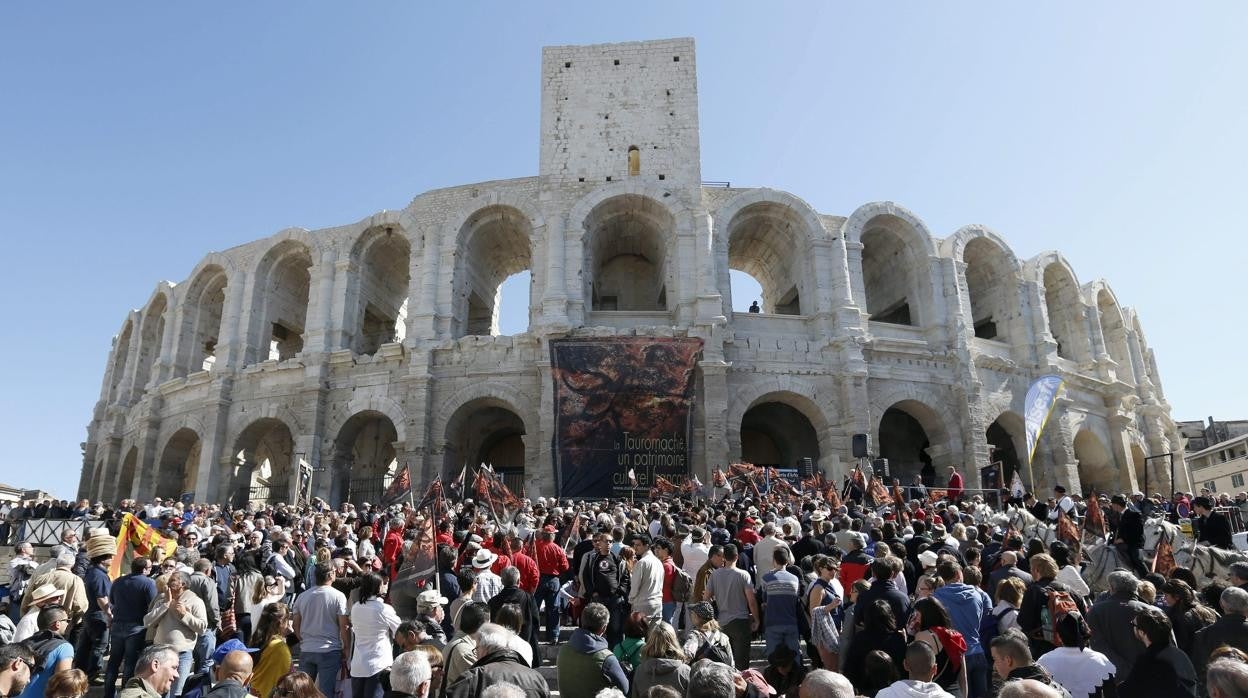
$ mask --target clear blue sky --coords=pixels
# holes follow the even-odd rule
[[[1177,419],[1247,417],[1243,267],[1248,260],[1241,206],[1248,184],[1247,4],[1237,3],[886,3],[564,3],[467,3],[448,11],[418,2],[112,3],[0,3],[0,234],[4,239],[0,295],[0,481],[72,496],[80,473],[80,445],[99,391],[109,344],[129,309],[143,305],[159,279],[182,281],[202,255],[295,226],[314,228],[352,222],[381,209],[397,209],[427,189],[537,173],[540,46],[690,36],[697,38],[704,179],[789,190],[823,212],[846,215],[865,202],[890,199],[911,208],[942,238],[966,223],[985,223],[1004,235],[1021,259],[1052,248],[1067,254],[1081,282],[1106,277],[1123,303],[1138,308]]]

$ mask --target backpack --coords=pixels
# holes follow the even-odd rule
[[[1013,611],[1017,610],[1012,607],[1008,607],[997,614],[989,613],[985,615],[981,621],[979,631],[979,644],[986,654],[990,654],[991,641],[1000,633],[1000,624],[1005,615]]]
[[[1041,609],[1041,626],[1035,632],[1035,638],[1049,643],[1056,647],[1062,647],[1062,642],[1056,630],[1057,621],[1064,615],[1071,612],[1078,613],[1079,608],[1070,592],[1049,588],[1046,593],[1047,597],[1045,605]]]
[[[672,593],[673,601],[680,603],[687,603],[691,601],[692,594],[694,585],[694,581],[690,575],[678,566],[672,584]]]
[[[63,645],[69,644],[68,641],[50,631],[45,630],[37,633],[29,638],[28,642],[35,656],[37,671],[32,676],[44,673],[47,669],[47,660],[51,653]]]
[[[721,643],[713,641],[718,637],[718,634],[707,636],[707,638],[694,654],[693,662],[703,659],[707,659],[730,666],[734,666],[733,657],[723,647]]]

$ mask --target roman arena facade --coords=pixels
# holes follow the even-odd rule
[[[563,338],[689,337],[703,342],[693,375],[687,462],[705,482],[714,466],[740,461],[790,465],[807,456],[834,477],[852,467],[851,435],[867,433],[896,476],[924,472],[943,482],[948,466],[960,466],[973,486],[992,455],[1042,488],[1134,490],[1159,490],[1170,488],[1167,453],[1177,452],[1180,489],[1187,485],[1180,441],[1140,319],[1102,279],[1084,281],[1058,251],[1020,260],[1000,233],[976,224],[938,235],[900,203],[871,201],[844,215],[818,213],[796,193],[702,182],[693,40],[546,48],[542,54],[540,163],[537,176],[456,186],[422,193],[400,210],[378,212],[351,224],[319,230],[291,229],[205,257],[182,281],[157,283],[146,303],[122,317],[105,366],[100,397],[88,426],[79,496],[108,500],[192,493],[197,501],[291,501],[310,492],[330,500],[374,501],[399,468],[410,465],[417,486],[469,463],[489,462],[529,496],[557,494],[551,342]],[[1025,459],[1023,400],[1031,381],[1044,374],[1059,374],[1067,382],[1029,469]],[[499,287],[506,278],[529,272],[528,331],[499,335]],[[761,285],[760,313],[732,312],[730,269],[750,274]]]

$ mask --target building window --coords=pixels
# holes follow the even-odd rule
[[[1232,487],[1244,487],[1244,476],[1241,472],[1241,474],[1235,474],[1231,476]]]
[[[1204,483],[1203,487],[1211,491],[1216,491],[1216,481],[1209,481]]]
[[[640,154],[639,149],[635,146],[630,146],[628,150],[628,171],[630,176],[636,176],[640,174]]]

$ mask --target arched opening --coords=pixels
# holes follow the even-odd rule
[[[1044,269],[1043,280],[1050,333],[1057,344],[1057,352],[1060,357],[1079,362],[1086,361],[1090,350],[1084,319],[1083,308],[1077,283],[1069,271],[1061,263],[1051,263]]]
[[[791,208],[772,202],[762,202],[747,207],[738,212],[728,224],[728,263],[730,270],[744,273],[757,282],[760,288],[761,312],[790,315],[799,315],[809,311],[814,298],[808,241],[811,233]]]
[[[118,479],[115,499],[119,500],[128,499],[132,497],[134,483],[137,469],[138,457],[138,451],[137,447],[132,447],[127,453],[122,462]],[[107,482],[104,488],[107,489]]]
[[[290,483],[294,473],[294,439],[290,427],[280,420],[273,418],[264,418],[254,421],[244,429],[236,440],[233,453],[236,465],[234,498],[240,507],[248,502],[273,503],[290,501]]]
[[[1121,311],[1116,301],[1108,290],[1102,288],[1097,295],[1098,312],[1102,334],[1109,355],[1116,365],[1115,374],[1119,380],[1134,382],[1134,374],[1127,342],[1126,332]]]
[[[399,469],[398,453],[396,449],[397,431],[393,422],[384,414],[374,411],[363,411],[352,416],[339,431],[334,443],[333,470],[335,477],[333,501],[348,501],[358,506],[364,502],[378,503]]]
[[[506,206],[491,206],[474,213],[463,225],[459,233],[454,283],[453,333],[456,337],[468,335],[501,335],[501,289],[510,277],[530,271],[532,266],[531,238],[532,230],[528,218],[517,209]],[[529,313],[529,300],[526,296],[523,310],[525,330]],[[509,320],[507,326],[515,327],[516,323]]]
[[[821,456],[817,431],[805,414],[791,405],[780,402],[769,401],[756,404],[746,411],[742,418],[740,436],[742,461],[762,466],[771,466],[785,468],[798,468],[802,459],[809,458],[817,467]]]
[[[163,452],[160,457],[155,496],[177,499],[184,494],[194,492],[201,455],[202,442],[196,432],[188,428],[183,428],[176,431],[166,444]]]
[[[127,368],[134,323],[128,321],[115,344],[108,399],[110,404],[121,398],[120,391]]]
[[[964,248],[965,276],[972,314],[974,334],[978,338],[1007,342],[1011,341],[1010,328],[1018,314],[1017,289],[1014,279],[1014,270],[1004,250],[993,240],[981,237],[970,240]]]
[[[1076,434],[1073,445],[1082,494],[1086,496],[1093,491],[1100,492],[1119,491],[1115,484],[1117,478],[1112,455],[1099,438],[1091,430],[1084,428]]]
[[[630,146],[628,150],[628,171],[630,176],[636,176],[640,174],[640,152],[637,146]]]
[[[1026,479],[1022,462],[1025,458],[1025,427],[1022,417],[1013,412],[1004,412],[986,429],[986,440],[990,447],[990,461],[1002,463],[1001,480],[1003,486],[1009,486],[1016,471]]]
[[[586,294],[590,298],[593,311],[667,311],[667,241],[674,233],[675,223],[671,214],[659,203],[640,195],[621,195],[597,204],[585,221],[586,239],[584,268],[591,273],[585,278]]]
[[[165,318],[167,303],[164,293],[157,295],[144,315],[141,326],[141,338],[139,348],[138,365],[136,375],[136,389],[141,391],[145,389],[153,376],[153,369],[160,352],[165,326]]]
[[[866,310],[871,321],[902,325],[918,326],[923,323],[920,316],[917,260],[902,235],[894,228],[904,224],[899,221],[894,225],[887,225],[877,219],[871,223],[881,223],[865,230],[861,237],[862,246],[862,265]]]
[[[937,482],[937,471],[929,450],[934,443],[940,443],[942,432],[939,417],[930,407],[918,401],[904,400],[893,405],[884,412],[879,422],[878,455],[889,461],[889,476],[901,479],[901,483],[910,483],[915,474],[921,475],[924,483],[930,486]]]
[[[468,402],[457,409],[446,425],[443,472],[454,478],[465,465],[472,468],[484,463],[491,466],[513,492],[519,494],[524,486],[526,454],[524,422],[511,407],[500,400],[486,398]]]
[[[258,268],[252,307],[253,317],[245,365],[267,360],[286,361],[303,350],[307,310],[310,291],[310,270],[313,262],[308,246],[296,241],[287,240],[278,244],[265,255]]]
[[[215,363],[216,349],[221,330],[227,279],[223,270],[217,266],[209,266],[204,269],[191,284],[186,296],[182,316],[182,326],[179,333],[181,338],[175,369],[176,376],[180,377],[203,370],[210,370]]]
[[[356,309],[357,322],[351,347],[354,352],[363,355],[372,355],[384,344],[400,342],[405,338],[410,274],[410,244],[404,235],[390,227],[368,231],[357,245],[357,251],[363,250],[358,279],[358,305]]]

